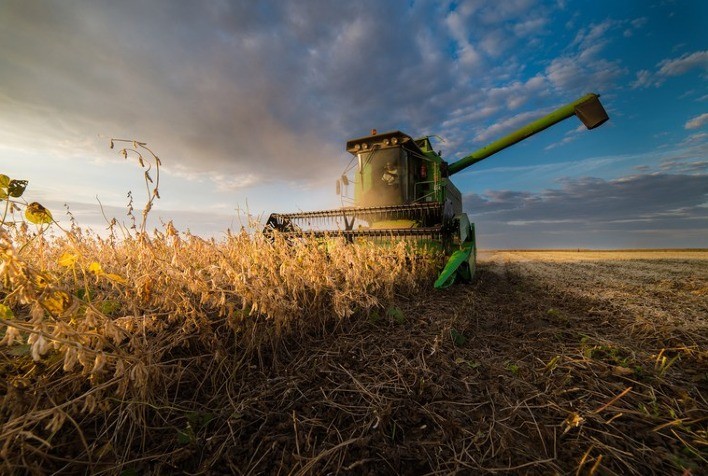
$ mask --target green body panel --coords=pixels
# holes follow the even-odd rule
[[[452,253],[442,271],[434,284],[435,289],[439,289],[448,287],[456,282],[470,282],[475,273],[476,269],[476,242],[474,224],[470,223],[466,214],[460,214],[455,219],[459,229],[459,248]]]
[[[474,255],[475,247],[473,243],[464,243],[459,250],[456,250],[450,257],[446,265],[434,284],[435,289],[439,289],[448,287],[456,282],[469,282],[472,278],[474,274]]]

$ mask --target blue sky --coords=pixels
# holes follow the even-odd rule
[[[241,224],[240,209],[253,214],[338,207],[333,183],[349,161],[344,142],[372,130],[402,130],[414,136],[437,134],[445,140],[437,145],[451,162],[550,110],[592,91],[599,93],[612,119],[597,130],[585,131],[574,117],[454,176],[483,248],[566,248],[708,247],[708,1],[485,1],[237,2],[230,1],[160,2],[32,2],[0,0],[0,173],[29,180],[28,199],[40,201],[62,219],[66,202],[82,226],[105,229],[96,198],[100,199],[107,214],[125,222],[126,193],[131,189],[138,205],[146,200],[141,169],[108,147],[111,136],[145,141],[162,158],[161,197],[152,213],[153,225],[172,219],[178,228],[213,237]]]

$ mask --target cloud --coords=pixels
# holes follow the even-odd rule
[[[164,231],[164,225],[171,221],[178,231],[183,232],[190,231],[206,237],[223,237],[228,230],[237,232],[243,226],[247,228],[252,221],[254,225],[256,221],[251,219],[245,211],[233,209],[230,213],[226,210],[220,213],[213,210],[167,210],[158,206],[149,213],[146,228],[150,233],[154,230]],[[105,205],[101,206],[98,202],[88,203],[69,200],[65,202],[61,201],[48,200],[41,203],[52,211],[53,218],[65,229],[71,226],[69,213],[75,218],[76,224],[85,231],[104,237],[109,235],[109,225],[111,220],[115,218],[116,224],[114,231],[118,239],[124,237],[121,229],[129,230],[132,225],[132,220],[127,214],[127,207]],[[141,225],[142,215],[141,204],[136,204],[136,208],[133,212],[137,227]],[[62,233],[52,227],[49,231],[55,234]]]
[[[685,123],[685,129],[689,130],[694,129],[698,129],[702,127],[708,122],[708,113],[705,113],[691,119]]]
[[[475,140],[487,140],[520,124],[537,112],[568,101],[569,96],[596,88],[606,91],[625,71],[620,61],[605,59],[604,49],[627,22],[610,20],[594,23],[569,38],[567,47],[534,48],[534,40],[552,36],[553,20],[559,6],[519,0],[491,3],[477,0],[450,3],[364,0],[360,2],[225,2],[218,0],[178,4],[157,0],[149,4],[128,0],[121,2],[35,6],[32,2],[9,1],[0,19],[0,83],[0,141],[7,147],[34,147],[43,150],[81,148],[87,156],[104,152],[108,137],[117,136],[147,141],[164,159],[166,172],[208,183],[219,190],[245,189],[269,182],[296,182],[310,187],[339,174],[348,156],[343,150],[344,141],[372,130],[400,129],[414,135],[442,132],[450,150],[472,150]],[[547,56],[561,48],[560,57]]]
[[[586,130],[586,128],[582,123],[578,127],[565,133],[563,138],[559,141],[546,146],[544,150],[550,150],[561,146],[574,141],[579,137],[579,134]]]
[[[467,97],[451,112],[443,123],[451,147],[468,150],[472,145],[466,137],[473,137],[474,142],[481,142],[497,137],[522,125],[530,119],[541,115],[571,96],[596,91],[611,90],[616,80],[628,73],[619,60],[609,60],[604,57],[603,49],[611,42],[612,32],[629,23],[628,21],[606,20],[581,29],[561,55],[544,60],[545,68],[524,80],[515,79],[483,88]],[[517,18],[517,28],[509,37],[518,36],[515,46],[522,42],[529,45],[529,41],[523,38],[524,34],[543,35],[543,25],[548,23],[545,9],[529,10],[528,2],[511,2],[503,14],[485,15],[479,2],[463,3],[466,8],[464,15],[455,11],[455,35],[467,38],[476,35],[484,53],[494,55],[504,50],[496,35],[484,35],[484,20],[481,26],[482,33],[474,33],[473,25],[480,30],[480,25],[475,25],[467,20],[477,16],[498,20],[506,15],[523,13],[531,17],[525,20]],[[468,124],[482,121],[487,122],[486,126],[477,126],[471,136]],[[550,148],[572,141],[573,137],[569,136]],[[533,103],[534,110],[522,110],[527,103]],[[518,77],[518,73],[510,73],[511,78]],[[509,69],[514,62],[509,62]]]
[[[641,70],[636,73],[636,77],[635,81],[631,83],[630,87],[633,89],[641,88],[645,88],[655,84],[653,76],[648,70]]]
[[[2,125],[14,122],[25,135],[14,138],[31,144],[37,134],[46,142],[85,141],[101,133],[109,137],[115,135],[151,141],[163,154],[197,171],[221,170],[238,175],[254,171],[258,162],[269,165],[276,175],[306,178],[319,168],[327,168],[338,147],[313,135],[315,115],[303,106],[308,97],[300,82],[281,82],[284,71],[297,75],[306,71],[276,49],[289,46],[273,34],[275,25],[259,7],[218,7],[211,3],[203,11],[189,5],[162,7],[157,3],[140,7],[141,15],[135,15],[131,5],[106,7],[83,5],[79,15],[70,7],[36,7],[18,2],[3,10],[1,42],[8,47],[0,58],[0,76],[5,92],[12,95],[12,107],[0,113]],[[38,118],[61,127],[41,127]],[[273,64],[262,60],[275,54],[280,59]],[[287,28],[284,36],[295,38],[298,32]],[[313,159],[298,164],[295,156]],[[45,110],[41,117],[34,111],[40,107]]]
[[[596,24],[591,25],[587,28],[581,28],[576,35],[571,46],[577,45],[581,51],[590,49],[600,44],[604,44],[608,41],[607,36],[609,30],[617,26],[619,22],[615,20],[608,19],[604,21]]]
[[[450,118],[442,125],[446,127],[462,123],[471,123],[491,116],[502,111],[512,111],[523,105],[531,98],[536,98],[546,95],[547,81],[543,75],[536,75],[524,81],[514,81],[497,86],[484,88],[470,98],[469,103],[456,108],[449,114]]]
[[[520,127],[534,119],[541,116],[538,112],[532,111],[518,114],[508,119],[499,122],[479,131],[473,139],[478,142],[484,142],[489,140],[504,135],[504,133],[511,131]]]
[[[11,2],[0,17],[0,79],[5,96],[0,97],[0,134],[6,147],[53,149],[59,144],[81,144],[89,154],[103,151],[108,137],[119,136],[147,141],[171,163],[178,163],[193,174],[222,174],[252,179],[233,183],[249,184],[272,180],[300,181],[313,184],[322,176],[332,177],[341,171],[344,141],[376,127],[380,130],[401,128],[414,134],[423,133],[445,120],[464,98],[490,84],[489,77],[468,74],[483,58],[482,48],[467,35],[481,19],[447,28],[444,8],[433,3],[394,0],[383,5],[373,0],[348,4],[314,0],[296,5],[285,2],[206,2],[176,5],[158,0],[147,6],[131,1],[108,4],[72,5],[38,7],[26,2]],[[496,25],[484,22],[489,51],[502,46],[495,46]],[[522,13],[529,2],[511,2],[503,16]],[[459,58],[448,56],[449,43],[459,39]],[[458,8],[467,20],[475,4]]]
[[[708,161],[704,160],[667,159],[660,161],[659,169],[667,173],[699,174],[704,174],[708,173]]]
[[[98,134],[148,140],[165,158],[194,172],[250,177],[257,181],[294,180],[312,183],[324,175],[331,177],[341,171],[344,141],[372,128],[429,127],[430,118],[440,119],[460,92],[456,89],[459,78],[444,51],[450,35],[440,23],[430,22],[431,5],[407,9],[407,2],[341,4],[313,1],[298,5],[276,2],[235,3],[218,1],[177,5],[158,1],[146,6],[130,2],[81,6],[49,6],[41,8],[20,1],[8,5],[0,19],[0,41],[6,46],[0,54],[0,80],[5,97],[0,99],[0,131],[15,144],[50,149],[61,141],[91,144],[91,152],[102,150],[107,140],[97,141]],[[473,63],[473,45],[466,60]]]
[[[462,70],[469,73],[478,73],[483,67],[489,67],[489,59],[495,59],[509,53],[518,43],[520,39],[545,34],[543,27],[548,24],[549,14],[544,6],[534,4],[534,0],[511,0],[493,4],[477,0],[469,0],[452,5],[452,9],[446,14],[445,23],[454,42],[458,63]]]
[[[565,242],[565,246],[624,247],[640,246],[675,247],[708,246],[705,231],[708,226],[708,175],[695,175],[656,173],[629,176],[611,180],[588,177],[561,181],[562,188],[544,190],[538,193],[502,191],[488,191],[481,194],[467,194],[463,196],[464,208],[476,223],[482,247],[553,247]],[[667,237],[667,230],[673,232]]]
[[[545,70],[546,76],[551,84],[559,91],[568,91],[578,94],[594,90],[608,90],[616,79],[626,74],[627,70],[621,64],[620,60],[609,60],[602,57],[601,53],[610,42],[611,37],[610,32],[620,27],[624,22],[609,19],[579,30],[574,39],[568,47],[568,52],[552,60]]]
[[[548,24],[548,19],[544,17],[539,17],[516,23],[513,26],[513,31],[516,36],[521,37],[526,37],[533,34],[537,34],[543,32],[544,27]]]
[[[644,17],[640,17],[633,20],[629,21],[629,26],[624,30],[623,34],[625,37],[629,37],[633,36],[635,31],[639,29],[643,28],[643,26],[647,24],[648,18]]]
[[[676,76],[683,75],[695,69],[701,70],[708,73],[708,50],[687,53],[677,58],[669,59],[665,59],[656,64],[657,71],[653,73],[647,70],[641,70],[636,73],[636,79],[631,85],[632,89],[652,87],[650,86],[659,87],[665,82],[667,78]]]
[[[457,45],[457,56],[461,64],[468,69],[481,65],[482,58],[470,41],[470,34],[467,28],[467,19],[474,10],[473,3],[469,2],[459,9],[449,13],[446,19],[446,23],[450,30],[450,32]]]
[[[708,133],[701,132],[701,133],[692,134],[688,136],[682,141],[682,145],[691,145],[695,143],[697,144],[701,144],[705,145],[706,142],[708,142]]]
[[[262,180],[261,177],[253,174],[236,175],[214,172],[197,172],[178,163],[163,170],[166,175],[171,175],[175,177],[183,178],[191,182],[198,183],[202,183],[206,182],[214,184],[218,192],[231,191],[250,187],[256,185]]]
[[[590,90],[607,90],[614,80],[623,75],[626,71],[618,61],[611,61],[596,58],[597,51],[591,50],[586,50],[574,55],[556,58],[551,63],[546,69],[546,73],[549,80],[557,89],[569,91],[576,93],[586,92]]]
[[[630,23],[632,27],[637,29],[641,28],[648,23],[648,18],[644,17],[640,17],[630,21]]]
[[[701,69],[708,72],[708,51],[699,51],[690,54],[686,54],[676,59],[667,59],[662,61],[658,64],[659,68],[658,74],[661,76],[675,76],[682,75],[693,69]]]

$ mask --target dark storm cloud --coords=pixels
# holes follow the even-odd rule
[[[614,180],[605,180],[591,177],[562,181],[562,188],[545,190],[539,193],[489,191],[482,194],[468,194],[464,196],[465,209],[477,224],[481,247],[518,247],[525,241],[525,246],[532,247],[578,246],[619,247],[708,247],[708,237],[704,234],[708,226],[708,175],[689,175],[656,173],[630,176]],[[667,233],[673,233],[669,242]]]

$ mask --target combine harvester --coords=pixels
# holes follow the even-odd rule
[[[353,204],[338,209],[293,213],[272,213],[268,219],[265,231],[269,233],[275,230],[287,236],[302,235],[321,237],[341,236],[350,242],[366,239],[384,240],[401,239],[409,240],[419,247],[441,249],[449,256],[447,263],[435,283],[435,288],[444,288],[457,281],[470,281],[475,272],[476,250],[474,225],[462,210],[462,196],[449,177],[494,154],[574,115],[578,117],[588,129],[594,129],[609,119],[599,99],[599,95],[591,93],[536,120],[510,134],[475,151],[450,165],[431,147],[430,136],[415,139],[399,131],[378,134],[374,130],[370,136],[349,140],[345,149],[355,157],[337,183],[337,193]],[[347,198],[346,191],[352,182],[354,186],[354,199]]]

